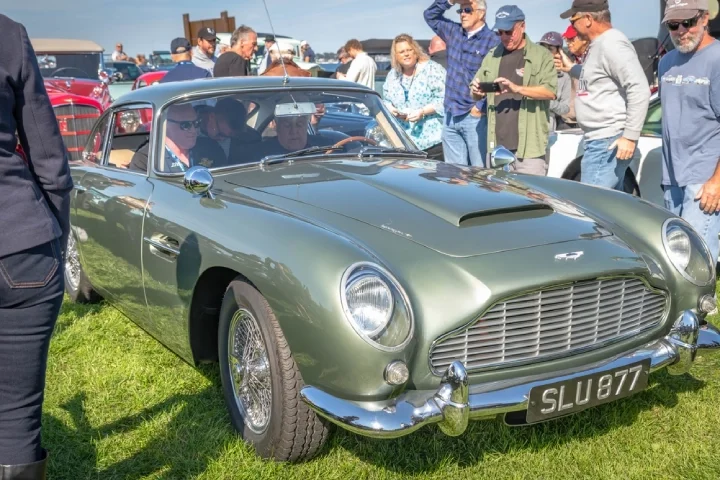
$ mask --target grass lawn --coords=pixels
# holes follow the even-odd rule
[[[720,464],[715,443],[720,439],[720,361],[700,357],[690,375],[672,377],[661,371],[652,375],[649,389],[630,398],[549,423],[531,427],[509,428],[498,422],[474,422],[462,437],[446,437],[435,425],[398,440],[383,441],[352,435],[338,429],[316,459],[299,465],[279,464],[259,459],[232,431],[224,406],[217,367],[194,370],[110,306],[81,306],[65,303],[51,345],[44,418],[44,445],[50,452],[49,479],[283,479],[287,478],[310,479],[422,478],[635,479],[720,478]]]

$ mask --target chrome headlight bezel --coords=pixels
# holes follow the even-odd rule
[[[703,287],[709,285],[715,278],[716,273],[715,270],[717,259],[712,259],[710,251],[704,240],[694,229],[691,225],[681,218],[677,217],[671,217],[664,222],[662,228],[662,240],[666,255],[675,269],[681,274],[683,278],[690,282],[694,285]],[[677,264],[673,256],[670,252],[670,246],[669,231],[674,228],[678,228],[688,237],[690,244],[690,249],[688,262],[690,263],[694,260],[699,261],[696,256],[701,256],[701,260],[706,263],[709,273],[707,281],[696,278],[687,271],[687,268]]]
[[[414,316],[408,296],[398,281],[388,270],[373,262],[357,262],[347,268],[342,277],[340,284],[340,295],[342,306],[346,319],[356,333],[366,342],[375,348],[387,352],[396,352],[405,348],[412,339],[414,334]],[[350,284],[359,277],[373,275],[389,287],[394,305],[395,305],[386,324],[374,332],[367,333],[361,329],[352,314],[347,297],[347,289]],[[378,342],[393,324],[393,322],[402,322],[404,321],[410,322],[407,326],[407,336],[397,345],[384,345]],[[374,339],[370,334],[378,334]]]

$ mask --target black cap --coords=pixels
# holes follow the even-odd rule
[[[608,0],[574,0],[570,9],[561,14],[559,18],[567,19],[580,12],[597,12],[605,10],[609,10]]]
[[[172,40],[170,50],[171,54],[178,54],[190,52],[192,48],[190,43],[187,39],[182,37],[179,37]]]
[[[216,33],[214,29],[210,27],[202,27],[198,32],[197,37],[206,40],[210,41],[213,40],[218,40]]]
[[[264,40],[266,42],[264,43],[272,42],[276,42],[276,41],[275,37],[271,35],[272,36],[266,36]]]

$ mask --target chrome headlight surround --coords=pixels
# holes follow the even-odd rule
[[[684,278],[693,284],[699,286],[707,286],[715,277],[715,269],[716,259],[712,259],[708,248],[704,241],[687,222],[679,218],[669,218],[662,224],[662,239],[665,251],[673,265]]]
[[[343,311],[347,320],[358,335],[369,344],[382,351],[391,352],[402,350],[412,339],[414,331],[414,318],[408,297],[395,277],[388,271],[375,263],[367,262],[359,262],[350,266],[343,275],[340,286],[340,294]],[[355,313],[362,302],[352,295],[354,289],[359,288],[363,285],[373,285],[379,294],[379,298],[390,299],[390,305],[386,306],[385,310],[378,313],[380,320],[371,326],[364,326]]]

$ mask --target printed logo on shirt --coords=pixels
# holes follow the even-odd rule
[[[579,97],[581,97],[589,95],[588,86],[588,85],[587,81],[581,78],[580,80],[579,78],[578,85],[576,95]]]
[[[524,78],[524,68],[519,68],[521,69],[516,69],[516,74],[522,78],[523,76]]]
[[[705,77],[696,77],[691,75],[687,76],[679,75],[664,75],[661,80],[665,84],[680,86],[685,85],[692,85],[709,86],[710,82],[709,78]]]

